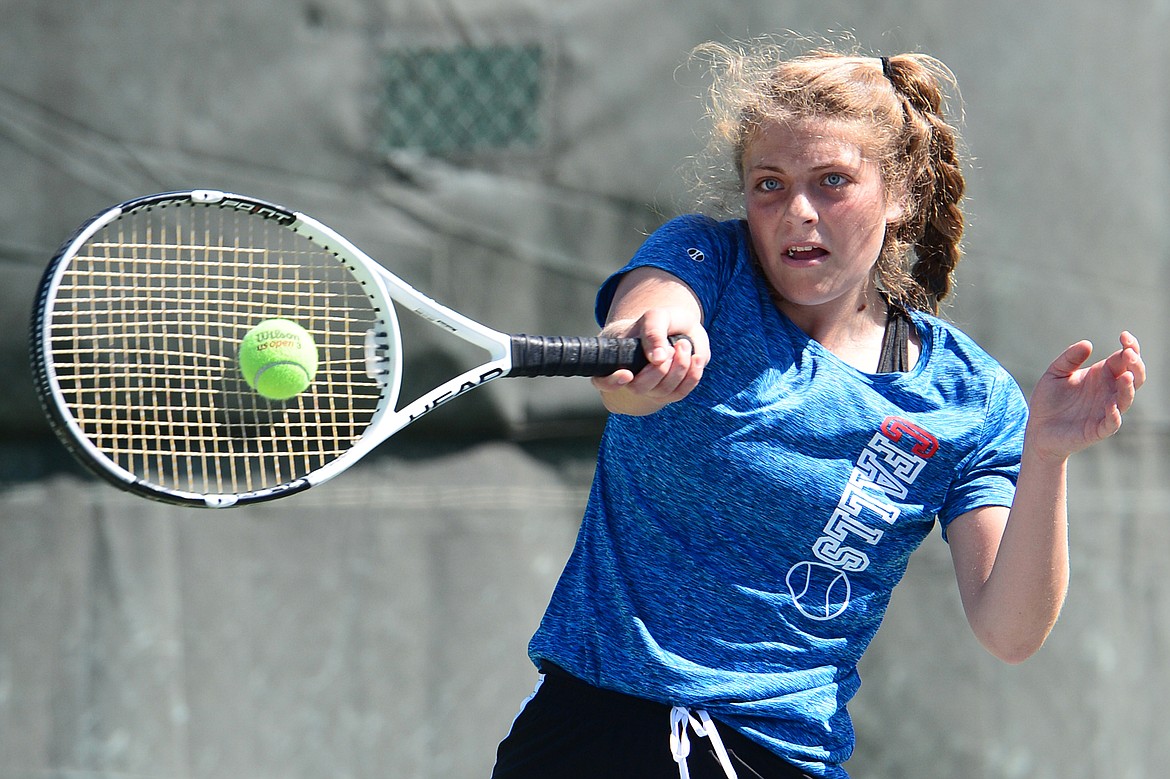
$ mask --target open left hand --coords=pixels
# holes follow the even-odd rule
[[[1120,335],[1121,347],[1106,358],[1084,368],[1093,349],[1090,341],[1080,341],[1067,348],[1051,365],[1036,385],[1029,402],[1030,409],[1027,436],[1034,452],[1046,458],[1062,459],[1114,434],[1121,426],[1122,416],[1132,405],[1136,392],[1145,381],[1145,368],[1137,339],[1128,331]]]

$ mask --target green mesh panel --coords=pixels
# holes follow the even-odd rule
[[[386,149],[421,149],[436,155],[493,150],[532,149],[540,143],[541,133],[539,106],[541,98],[542,51],[539,45],[467,47],[391,51],[385,58],[382,118],[382,139]]]

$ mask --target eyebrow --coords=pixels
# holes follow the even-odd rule
[[[855,164],[838,161],[833,161],[812,166],[808,170],[815,173],[835,169],[843,169],[854,170],[861,166]],[[748,165],[744,170],[753,171],[767,171],[779,173],[786,173],[787,171],[780,166],[764,162],[764,163]]]

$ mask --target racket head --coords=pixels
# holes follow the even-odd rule
[[[60,248],[43,275],[32,317],[30,353],[38,393],[53,430],[80,461],[114,485],[158,501],[204,507],[241,505],[276,498],[302,490],[356,461],[365,432],[395,411],[402,375],[402,338],[394,306],[376,264],[335,232],[305,216],[260,200],[209,189],[155,195],[126,202],[95,216]],[[237,351],[244,334],[262,320],[288,318],[307,328],[318,348],[319,368],[308,390],[283,403],[267,400],[250,389],[239,369]]]

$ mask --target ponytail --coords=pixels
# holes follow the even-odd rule
[[[916,258],[909,271],[910,289],[896,290],[895,299],[904,306],[938,312],[939,303],[951,292],[955,269],[961,257],[960,242],[964,228],[964,216],[958,205],[966,189],[957,148],[957,132],[943,118],[943,95],[940,85],[940,67],[945,80],[954,82],[949,72],[937,61],[917,55],[903,55],[890,59],[882,58],[883,69],[902,107],[905,118],[900,155],[908,213],[905,221],[895,229],[894,246],[912,247]],[[901,286],[886,278],[886,288]]]

